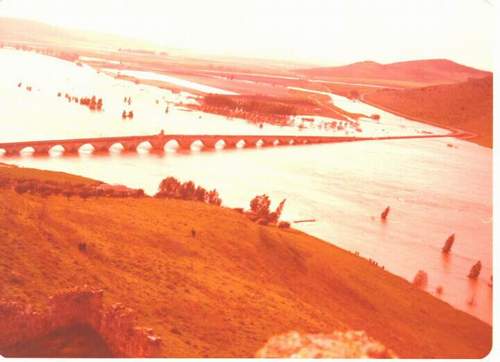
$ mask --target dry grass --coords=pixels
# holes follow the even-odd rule
[[[0,296],[17,298],[39,305],[51,294],[61,289],[87,283],[104,288],[105,303],[122,302],[136,310],[141,324],[153,328],[164,340],[164,355],[169,356],[251,356],[273,335],[293,330],[312,333],[329,332],[335,329],[362,329],[404,357],[483,357],[491,347],[491,327],[482,322],[415,288],[405,281],[348,252],[297,231],[257,225],[235,211],[195,202],[163,199],[71,199],[55,196],[44,198],[33,195],[19,195],[12,190],[0,189]],[[34,170],[0,167],[0,177],[7,172],[33,178],[46,177],[69,178],[73,176]],[[78,242],[87,243],[87,252],[78,251]],[[191,236],[191,229],[196,229],[196,237]]]
[[[365,100],[374,105],[384,107],[418,120],[429,121],[443,126],[457,128],[478,134],[478,136],[469,141],[491,148],[493,144],[493,81],[492,76],[480,79],[472,79],[466,82],[455,84],[433,86],[415,89],[401,90],[383,90],[365,95]]]
[[[387,64],[382,64],[371,61],[367,61],[359,62],[343,66],[306,69],[298,70],[297,73],[324,79],[334,80],[347,82],[371,84],[378,84],[383,86],[408,87],[418,87],[429,85],[464,82],[469,78],[482,78],[493,74],[490,72],[484,71],[465,66],[446,59],[429,59],[427,60],[416,60],[399,62]]]

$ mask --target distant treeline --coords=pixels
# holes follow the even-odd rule
[[[211,190],[209,191],[201,186],[196,186],[193,181],[187,181],[182,183],[173,177],[168,177],[161,181],[159,186],[159,190],[155,195],[156,198],[172,198],[197,201],[203,202],[220,206],[222,202],[216,189]]]
[[[313,102],[306,99],[284,98],[277,98],[259,95],[251,96],[233,96],[214,94],[209,94],[204,97],[203,102],[204,105],[209,107],[224,108],[228,109],[254,113],[286,115],[297,115],[297,106],[314,106]]]

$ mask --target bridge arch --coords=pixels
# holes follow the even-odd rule
[[[53,156],[61,156],[64,154],[65,150],[63,146],[64,145],[58,144],[54,145],[52,145],[48,147],[48,152],[47,150],[48,155]],[[38,150],[37,151],[38,153]]]
[[[262,139],[258,139],[255,143],[255,147],[260,148],[264,146],[265,146],[265,141]]]
[[[247,146],[247,142],[245,140],[241,139],[239,140],[235,143],[235,147],[239,149],[245,148]]]
[[[34,147],[30,146],[25,146],[27,147],[24,147],[18,152],[22,155],[31,155],[35,153],[36,151]]]
[[[190,149],[193,151],[201,151],[204,147],[205,149],[205,145],[202,140],[198,139],[195,139],[190,145]]]
[[[136,148],[138,152],[149,152],[153,149],[153,145],[148,141],[147,140],[139,143]]]
[[[111,144],[109,148],[110,152],[115,153],[119,153],[123,151],[124,150],[124,146],[120,142],[116,142],[112,144]]]
[[[78,147],[78,153],[85,154],[91,154],[95,151],[95,147],[90,143],[86,143],[76,147]]]
[[[55,144],[57,145],[52,145],[49,149],[49,153],[61,153],[65,151],[65,150],[64,146],[60,144]]]
[[[164,147],[164,151],[169,152],[174,152],[180,149],[181,145],[179,141],[176,139],[170,139],[169,141],[165,143]]]
[[[0,156],[4,156],[7,152],[4,148],[0,148]]]
[[[224,139],[220,139],[216,141],[214,145],[214,149],[219,150],[220,150],[224,149],[228,147],[228,145]]]

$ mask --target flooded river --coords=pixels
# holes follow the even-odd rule
[[[150,194],[155,192],[160,181],[167,176],[193,181],[207,188],[217,188],[226,207],[247,207],[251,198],[257,194],[268,193],[276,206],[283,197],[287,199],[283,215],[284,220],[317,219],[314,223],[294,224],[297,228],[346,249],[359,252],[361,256],[374,259],[388,270],[409,280],[421,269],[429,274],[428,291],[434,295],[437,286],[443,286],[442,300],[491,324],[492,290],[488,285],[492,270],[492,150],[474,144],[449,138],[357,142],[320,145],[155,154],[140,150],[138,154],[125,154],[35,157],[28,155],[12,158],[0,157],[0,161],[30,167],[70,172],[109,182],[144,188]],[[188,93],[173,94],[168,91],[116,79],[86,67],[31,53],[0,49],[0,66],[4,73],[0,81],[0,142],[43,139],[113,136],[158,133],[162,128],[167,133],[288,134],[327,133],[319,128],[300,130],[296,127],[275,127],[266,125],[261,129],[242,120],[228,120],[223,117],[189,111],[173,104],[194,102]],[[380,123],[368,119],[360,122],[363,135],[401,135],[448,132],[383,112],[367,105],[331,95],[335,104],[350,111],[381,115]],[[88,108],[56,96],[58,91],[80,97],[96,95],[103,98],[104,112],[91,112]],[[480,278],[474,282],[467,278],[468,270],[479,259],[484,265]],[[445,258],[440,251],[447,237],[456,233],[456,241],[451,254]],[[381,224],[379,215],[386,206],[392,207],[388,221]],[[121,120],[121,112],[133,110],[134,120]],[[130,105],[122,100],[129,96],[133,99]],[[28,84],[32,87],[31,93],[25,89]]]

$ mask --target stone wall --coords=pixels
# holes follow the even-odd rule
[[[154,335],[152,329],[138,327],[136,317],[132,310],[117,303],[108,307],[103,304],[103,291],[85,287],[63,291],[49,298],[47,308],[42,311],[36,311],[28,304],[11,301],[0,301],[0,349],[17,343],[48,334],[56,329],[77,324],[84,324],[91,327],[102,336],[115,357],[152,357],[159,356],[162,342],[160,338]]]

